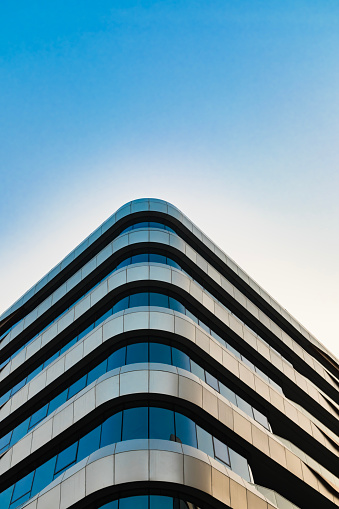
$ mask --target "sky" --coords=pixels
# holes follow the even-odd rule
[[[339,358],[338,310],[339,298],[339,223],[339,4],[337,0],[276,0],[152,1],[60,0],[56,2],[3,0],[0,11],[0,313],[7,308],[125,202],[142,197],[157,197],[174,203],[253,278]]]

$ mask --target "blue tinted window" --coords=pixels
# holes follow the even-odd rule
[[[266,428],[269,429],[269,425],[267,417],[261,413],[261,412],[254,408],[252,408],[255,420],[261,424]]]
[[[0,406],[1,406],[9,399],[11,391],[8,391],[8,392],[1,396],[0,399]]]
[[[175,299],[171,297],[169,297],[169,306],[172,310],[185,314],[185,306]]]
[[[193,361],[191,359],[191,372],[197,376],[202,380],[206,379],[205,378],[205,372],[203,368]]]
[[[22,380],[12,388],[11,393],[11,395],[13,395],[17,392],[25,385],[25,380],[27,379],[24,379]]]
[[[112,316],[114,310],[110,309],[107,311],[101,316],[96,320],[94,325],[95,327],[111,316]]]
[[[31,496],[33,496],[40,491],[50,483],[53,481],[56,460],[56,456],[51,459],[42,465],[37,468],[35,473],[32,490]]]
[[[77,340],[84,336],[78,337],[78,336],[74,338],[69,342],[65,345],[64,346],[60,351],[60,355],[61,355],[75,344],[76,344]],[[45,367],[46,367],[45,363],[44,366]]]
[[[84,458],[88,456],[95,451],[99,449],[100,442],[101,426],[99,426],[93,430],[79,440],[79,443],[77,457],[77,462],[81,461]]]
[[[102,425],[101,437],[100,446],[101,447],[121,441],[122,414],[122,412],[118,412],[112,416],[107,419]]]
[[[148,228],[149,224],[149,222],[140,222],[138,223],[137,223],[133,225],[133,229]]]
[[[180,269],[181,269],[180,265],[176,262],[170,258],[167,258],[166,263],[167,261],[167,264],[175,268]]]
[[[219,392],[219,383],[217,379],[214,376],[207,372],[205,372],[205,377],[207,385],[208,384],[217,391]]]
[[[213,442],[214,440],[215,457],[222,461],[224,463],[228,465],[230,465],[229,451],[227,446],[222,442],[216,438],[214,437]]]
[[[148,306],[149,304],[149,294],[146,292],[141,292],[143,293],[139,293],[131,295],[130,296],[129,307]]]
[[[113,314],[126,309],[128,308],[129,297],[126,297],[122,299],[113,306]]]
[[[141,407],[137,408],[133,408],[124,410],[123,415],[123,426],[122,441],[126,440],[144,438],[148,438],[148,407]]]
[[[174,418],[174,412],[170,410],[161,408],[153,407],[149,407],[149,438],[154,439],[158,439],[169,440],[175,435]]]
[[[122,268],[131,264],[131,257],[129,257],[119,263],[116,267],[116,269],[118,269]]]
[[[12,502],[22,497],[26,494],[30,492],[32,486],[34,474],[34,471],[33,471],[18,481],[16,483],[14,487],[11,503]]]
[[[13,491],[14,486],[12,486],[10,487],[1,493],[0,494],[0,506],[2,509],[2,507],[6,508],[9,506]]]
[[[69,399],[76,394],[86,386],[86,381],[87,375],[84,375],[84,376],[75,382],[69,387],[68,392],[68,399]]]
[[[236,397],[237,401],[237,406],[244,412],[251,417],[253,417],[251,405],[237,395]]]
[[[94,381],[96,380],[107,371],[107,360],[105,360],[90,371],[89,372],[87,376],[87,385],[89,385]]]
[[[142,253],[144,254],[140,254],[132,256],[132,260],[131,261],[133,264],[138,263],[143,263],[148,262],[148,254],[146,253]]]
[[[151,221],[148,223],[149,227],[154,228],[163,229],[166,227],[162,224],[157,222],[153,222]]]
[[[11,439],[11,446],[19,440],[26,434],[28,430],[28,426],[30,418],[27,418],[27,419],[15,428],[14,428]]]
[[[76,459],[77,450],[78,442],[76,442],[58,454],[56,463],[55,474],[59,473],[67,467],[74,463]]]
[[[117,500],[113,501],[112,501],[100,507],[99,509],[118,509],[118,505],[119,501]]]
[[[156,293],[150,293],[150,306],[155,306],[168,308],[169,306],[169,300],[168,296],[162,294]]]
[[[160,344],[156,343],[150,343],[149,348],[150,346],[150,353],[149,362],[154,362],[158,363],[171,364],[171,348],[167,345]]]
[[[190,360],[188,356],[188,355],[173,347],[172,348],[172,359],[173,365],[189,371],[190,371]]]
[[[0,452],[4,449],[8,447],[9,444],[11,439],[12,431],[11,431],[4,436],[0,438]]]
[[[148,362],[148,343],[135,343],[137,344],[128,345],[127,347],[127,351],[126,364],[130,364],[144,362]]]
[[[166,257],[162,255],[158,254],[150,254],[149,257],[149,261],[153,263],[160,263],[165,264],[166,262]]]
[[[111,370],[125,365],[126,359],[126,347],[124,347],[114,352],[108,357],[107,364],[107,370],[109,371]]]
[[[186,316],[187,316],[191,319],[192,319],[193,322],[198,323],[198,320],[193,313],[192,313],[187,309],[185,307],[185,312]]]
[[[40,409],[31,416],[29,424],[29,428],[31,428],[41,421],[42,420],[47,416],[48,404],[45,405],[45,406]]]
[[[148,509],[148,499],[149,497],[147,495],[145,496],[130,497],[128,498],[120,499],[119,504],[119,509]]]
[[[60,406],[67,401],[67,397],[68,389],[65,390],[50,401],[48,410],[48,414],[50,414],[56,409]]]
[[[78,341],[82,338],[86,336],[88,333],[94,329],[94,324],[89,325],[84,331],[82,331],[77,337]]]
[[[190,446],[197,447],[196,428],[195,424],[192,420],[181,414],[175,412],[175,417],[176,437],[179,438],[182,443]]]
[[[150,509],[173,509],[173,498],[171,497],[161,496],[151,495],[150,498]]]
[[[36,375],[42,371],[43,367],[43,365],[41,365],[37,367],[34,371],[30,373],[27,377],[26,383],[27,383],[33,379]]]
[[[235,393],[230,389],[223,384],[220,384],[220,394],[230,401],[231,402],[236,406],[237,406],[237,403]]]

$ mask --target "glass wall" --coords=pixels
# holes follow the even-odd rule
[[[247,460],[223,442],[198,425],[195,421],[176,411],[153,406],[143,406],[135,408],[131,408],[115,413],[94,429],[61,451],[52,458],[22,478],[9,488],[0,494],[0,509],[13,509],[40,491],[71,466],[77,463],[98,449],[117,442],[136,439],[157,439],[175,441],[199,449],[223,463],[249,482],[253,482]]]
[[[122,498],[105,504],[96,509],[199,509],[199,507],[191,503],[178,498],[173,498],[168,496],[152,495],[143,495],[139,496],[135,496],[126,498]]]

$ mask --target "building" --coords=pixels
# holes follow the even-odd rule
[[[129,509],[210,508],[254,509],[333,508],[339,504],[339,405],[339,372],[337,359],[215,245],[175,207],[161,200],[144,199],[131,202],[121,208],[0,317],[0,345],[1,432],[0,451],[0,508],[54,509],[79,508]]]

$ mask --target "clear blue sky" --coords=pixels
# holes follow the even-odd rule
[[[0,7],[0,139],[1,166],[0,237],[1,312],[125,201],[142,196],[155,196],[174,202],[270,293],[338,355],[338,329],[334,315],[338,313],[339,121],[339,4],[337,0],[284,0],[146,1],[60,0],[56,2],[3,0]]]

